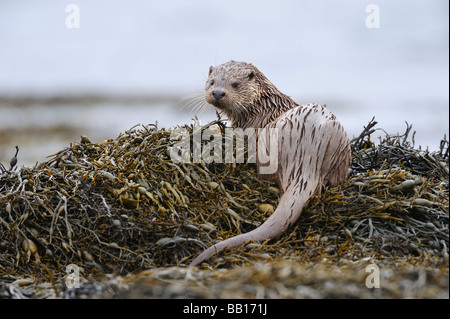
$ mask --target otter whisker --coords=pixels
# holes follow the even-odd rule
[[[205,95],[204,92],[200,92],[196,93],[193,93],[189,95],[185,96],[180,99],[179,103],[182,102],[183,102],[198,98],[204,98]]]
[[[200,114],[204,114],[209,107],[210,109],[210,105],[205,101],[201,102],[197,108],[198,108]]]
[[[178,102],[183,105],[181,106],[185,109],[196,111],[201,110],[204,108],[204,104],[206,103],[204,99],[204,93],[195,93],[193,94],[183,98]]]
[[[204,102],[204,100],[202,99],[198,99],[194,100],[191,100],[183,106],[187,109],[198,110],[200,107]]]

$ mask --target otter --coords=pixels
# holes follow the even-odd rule
[[[350,168],[351,160],[350,143],[346,132],[334,115],[323,106],[318,104],[299,105],[292,99],[278,90],[256,67],[249,63],[232,60],[218,66],[209,68],[209,73],[205,88],[206,94],[206,101],[217,109],[224,112],[235,128],[274,128],[278,130],[278,165],[276,171],[270,178],[274,178],[281,191],[280,201],[275,211],[262,225],[251,231],[222,241],[208,248],[195,258],[190,265],[191,269],[221,250],[240,246],[249,241],[259,242],[277,237],[297,220],[310,197],[321,192],[322,187],[326,185],[335,186],[346,180]],[[267,133],[261,133],[256,138],[268,140]],[[261,168],[257,161],[258,174]],[[267,151],[269,146],[262,143]]]

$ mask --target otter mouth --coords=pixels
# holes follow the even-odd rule
[[[222,110],[224,109],[224,106],[217,104],[213,106],[216,108]]]
[[[208,103],[212,104],[215,108],[222,110],[225,109],[225,105],[223,105],[220,101],[216,100]]]

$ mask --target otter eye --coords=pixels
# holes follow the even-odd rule
[[[214,85],[215,81],[213,80],[211,80],[210,83],[210,85]]]
[[[235,82],[235,83],[232,84],[233,89],[234,88],[236,88],[240,85],[239,84]]]

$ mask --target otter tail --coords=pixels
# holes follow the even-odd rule
[[[295,222],[299,217],[303,209],[310,197],[314,194],[317,189],[318,185],[312,185],[311,180],[310,183],[303,183],[299,185],[289,187],[280,198],[279,204],[273,214],[261,225],[257,228],[249,232],[222,241],[210,247],[204,251],[191,262],[190,269],[224,249],[238,247],[247,242],[250,241],[260,242],[265,240],[274,238],[280,234]]]

